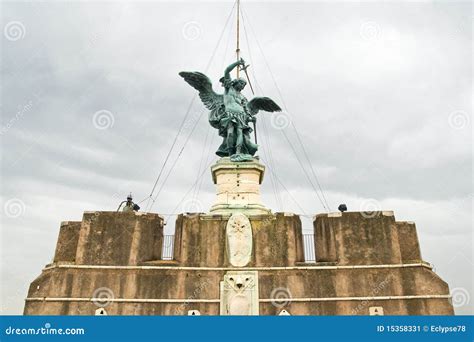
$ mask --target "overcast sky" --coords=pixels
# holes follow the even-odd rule
[[[257,125],[262,159],[268,168],[262,188],[264,203],[275,211],[304,213],[303,230],[311,231],[311,215],[326,212],[307,179],[298,158],[315,183],[294,130],[295,126],[332,211],[342,202],[352,211],[374,209],[393,210],[398,220],[416,221],[423,259],[431,263],[454,292],[457,314],[472,314],[473,302],[472,78],[472,4],[468,2],[393,2],[389,3],[313,2],[243,2],[246,33],[242,32],[242,55],[251,65],[251,79],[259,94],[271,97],[286,109],[273,119],[269,113],[260,113]],[[2,213],[1,244],[1,314],[21,314],[29,283],[35,279],[54,254],[60,221],[80,220],[85,210],[114,210],[130,191],[138,201],[148,196],[195,93],[178,75],[179,70],[205,71],[214,82],[217,92],[224,67],[234,61],[235,37],[233,21],[224,29],[234,2],[90,2],[3,2],[1,22],[1,75],[2,79],[1,120],[2,165],[1,186]],[[201,102],[195,100],[161,179],[171,171],[151,211],[166,214],[208,210],[214,198],[214,188],[208,168],[221,141],[214,129],[209,128]],[[173,231],[175,215],[170,215],[167,232]]]

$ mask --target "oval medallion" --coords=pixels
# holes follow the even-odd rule
[[[245,267],[250,261],[252,253],[252,230],[250,222],[247,216],[241,213],[235,213],[230,217],[226,227],[226,231],[228,255],[231,265],[238,267]]]

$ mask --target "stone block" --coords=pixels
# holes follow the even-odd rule
[[[399,225],[397,225],[393,212],[373,212],[369,213],[361,212],[345,212],[338,216],[323,214],[317,215],[314,222],[316,261],[327,262],[337,262],[338,265],[358,265],[365,264],[369,265],[384,264],[397,264],[402,263],[401,250],[399,240]],[[413,235],[407,234],[402,235],[407,238],[412,239]],[[402,231],[409,231],[409,228]],[[407,241],[407,245],[411,244]]]
[[[75,262],[77,246],[78,242],[80,229],[81,225],[81,221],[66,221],[61,223],[59,234],[56,246],[55,254],[53,260],[55,262]]]
[[[403,263],[421,262],[422,258],[415,223],[411,222],[396,222],[397,227],[402,260]]]
[[[253,231],[254,251],[254,259],[253,266],[293,266],[298,264],[304,262],[304,250],[300,216],[289,216],[282,213],[275,213],[277,214],[267,216],[260,219],[255,219],[251,218],[251,222]]]
[[[162,217],[156,214],[146,213],[124,212],[85,212],[83,218],[80,229],[76,257],[76,264],[97,265],[137,265],[145,261],[156,260],[160,259],[163,241],[163,221]]]
[[[203,215],[197,214],[193,215],[179,215],[176,222],[175,243],[175,258],[180,266],[225,267],[232,266],[226,250],[226,227],[229,217],[225,216],[218,217],[214,215],[210,217]],[[252,230],[253,249],[250,261],[246,266],[292,266],[304,261],[304,254],[300,218],[296,216],[288,216],[282,213],[278,213],[274,215],[249,216]]]

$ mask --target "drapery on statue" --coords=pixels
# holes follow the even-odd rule
[[[213,128],[218,129],[219,133],[224,139],[216,153],[218,156],[223,157],[229,156],[233,162],[250,161],[258,149],[258,145],[254,143],[250,140],[250,134],[253,130],[249,125],[250,122],[256,123],[256,114],[261,110],[269,112],[281,111],[281,109],[274,101],[267,97],[255,97],[249,102],[241,92],[248,82],[241,78],[231,80],[230,72],[236,67],[245,67],[245,61],[242,59],[226,67],[224,76],[219,80],[225,89],[224,94],[218,94],[213,91],[210,79],[205,75],[199,72],[180,72],[179,75],[189,84],[194,88],[199,91],[199,95],[204,105],[210,110],[209,117],[209,122]]]

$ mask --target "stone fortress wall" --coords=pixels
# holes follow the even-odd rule
[[[297,215],[285,213],[251,215],[239,221],[229,214],[182,214],[177,217],[173,260],[161,260],[163,240],[163,219],[158,213],[86,212],[81,222],[62,222],[53,263],[45,267],[37,278],[31,283],[25,303],[24,315],[92,315],[98,312],[111,315],[186,315],[190,312],[203,315],[226,315],[230,314],[275,315],[286,313],[293,315],[447,315],[454,314],[447,284],[434,273],[431,266],[422,260],[415,224],[410,222],[396,222],[393,212],[357,212],[334,213],[317,215],[314,220],[316,263],[305,263],[301,222]]]

